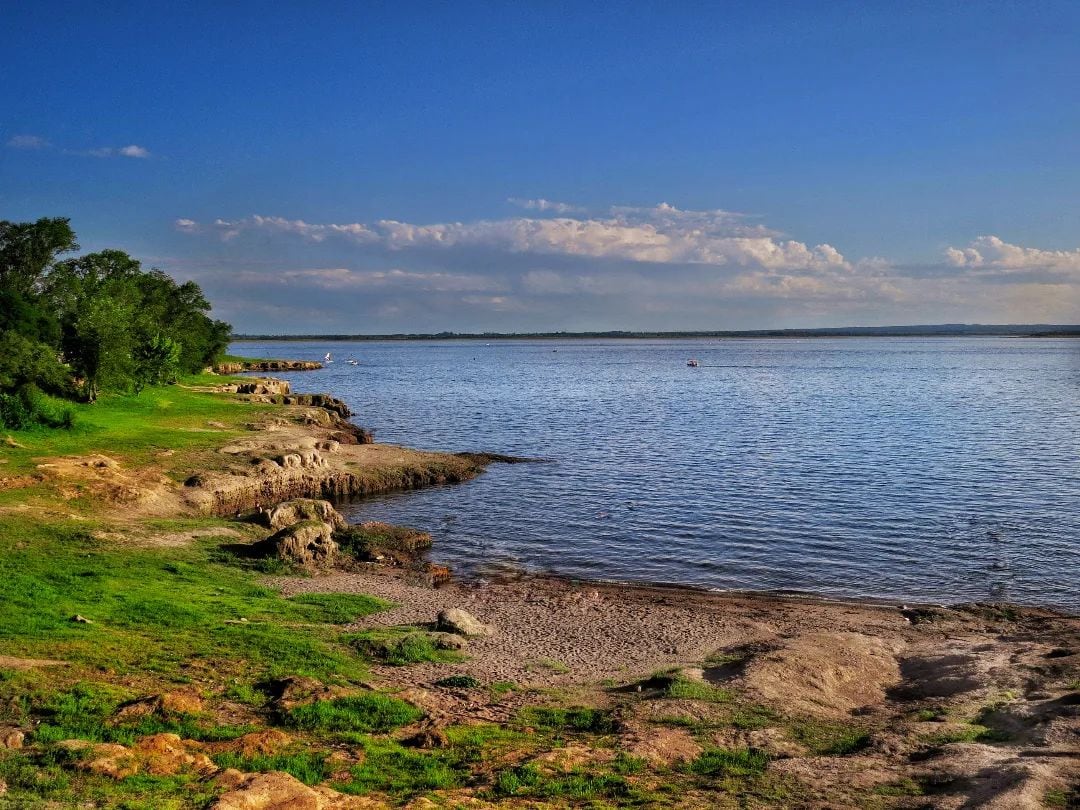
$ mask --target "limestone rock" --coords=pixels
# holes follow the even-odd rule
[[[330,523],[317,520],[306,520],[283,529],[264,541],[277,557],[290,564],[310,568],[328,565],[335,557],[338,551],[338,545],[332,538],[333,528]]]
[[[329,501],[312,499],[293,499],[279,504],[263,513],[260,517],[260,522],[275,532],[303,521],[314,520],[330,523],[333,529],[337,531],[345,529],[347,525],[345,520],[336,510]]]
[[[243,774],[238,777],[231,769],[223,774],[225,784],[236,786],[222,795],[213,806],[213,810],[356,810],[380,808],[387,805],[362,797],[349,797],[325,787],[312,788],[305,785],[294,777],[284,772],[272,772],[260,774]]]
[[[480,622],[471,613],[459,608],[450,608],[439,613],[437,619],[437,629],[442,632],[456,634],[464,636],[485,636],[493,634],[493,629],[489,626]]]

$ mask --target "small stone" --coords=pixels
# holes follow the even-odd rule
[[[72,623],[91,624],[94,622],[81,615],[75,614],[69,619]]]
[[[464,636],[485,636],[493,634],[493,629],[489,626],[480,622],[471,613],[459,608],[452,608],[439,612],[437,619],[437,629],[442,632],[453,633]]]

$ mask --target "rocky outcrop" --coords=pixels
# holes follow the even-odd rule
[[[366,797],[346,796],[324,786],[309,787],[288,773],[275,771],[257,774],[246,774],[230,769],[223,772],[216,782],[227,789],[212,806],[212,810],[371,810],[389,807],[384,802]]]
[[[376,521],[368,521],[358,525],[344,526],[334,535],[343,549],[361,561],[400,565],[409,565],[418,561],[426,550],[431,548],[434,539],[429,533],[406,526],[399,526]]]
[[[333,525],[319,520],[305,520],[283,529],[256,545],[265,554],[275,556],[290,565],[311,569],[330,565],[334,560],[338,551],[338,545],[333,539]]]
[[[311,498],[335,501],[351,497],[395,490],[413,489],[431,485],[460,482],[476,476],[483,468],[475,463],[451,456],[405,451],[398,452],[399,460],[388,460],[384,467],[369,463],[356,463],[353,455],[342,452],[342,460],[305,466],[301,455],[287,467],[272,459],[256,459],[243,472],[201,473],[190,477],[186,483],[185,499],[192,508],[200,513],[231,516],[292,499]],[[382,449],[372,445],[372,452]]]
[[[256,371],[277,372],[315,370],[323,368],[322,363],[311,361],[279,360],[269,360],[265,361],[255,361],[223,362],[216,365],[212,369],[214,373],[225,375]]]
[[[260,514],[258,520],[260,524],[274,531],[278,531],[304,521],[315,520],[330,524],[335,531],[345,530],[348,524],[329,501],[302,498],[283,502]]]

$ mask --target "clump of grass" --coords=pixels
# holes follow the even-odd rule
[[[434,685],[443,688],[459,688],[470,689],[479,687],[481,684],[474,676],[467,675],[456,675],[445,677],[434,682]]]
[[[213,757],[214,762],[221,768],[234,768],[246,772],[258,772],[281,771],[287,772],[306,784],[315,785],[326,779],[329,773],[326,754],[302,750],[289,753],[285,752],[272,755],[258,755],[251,757],[246,757],[234,752],[221,753]]]
[[[878,786],[874,788],[874,793],[884,796],[896,797],[909,796],[918,796],[923,795],[925,791],[921,785],[913,779],[907,778],[903,778],[897,781]]]
[[[410,704],[386,694],[375,692],[369,692],[358,695],[317,701],[292,708],[284,717],[286,725],[303,730],[329,732],[385,732],[414,722],[423,716],[423,712]]]
[[[747,730],[766,728],[776,723],[779,719],[777,713],[764,706],[751,704],[738,706],[732,709],[730,716],[731,725],[738,729]]]
[[[668,698],[692,700],[717,703],[730,702],[733,698],[733,694],[728,690],[714,686],[702,681],[692,680],[682,677],[675,676],[670,678],[663,695]]]
[[[1006,732],[992,729],[976,723],[971,723],[928,736],[924,739],[930,746],[939,746],[961,742],[981,742],[990,743],[1007,741],[1011,736]]]
[[[914,719],[919,722],[940,722],[945,720],[947,716],[947,712],[945,708],[941,707],[935,707],[931,708],[926,708],[918,710],[914,715]]]
[[[31,707],[31,711],[42,719],[33,734],[35,742],[48,743],[66,739],[83,739],[93,741],[111,741],[114,737],[113,730],[105,722],[130,695],[127,691],[107,684],[79,682],[68,689],[48,695],[39,705]]]
[[[610,711],[595,708],[579,707],[566,708],[528,707],[521,711],[520,720],[524,725],[555,733],[569,732],[606,734],[616,730],[617,724]]]
[[[502,755],[512,751],[519,752],[523,749],[534,747],[537,743],[536,735],[528,735],[520,731],[493,724],[450,726],[445,731],[450,749],[458,761],[471,763],[489,760],[494,755]]]
[[[242,682],[232,684],[224,691],[224,698],[249,706],[256,707],[261,707],[265,705],[267,701],[267,695],[262,691],[251,684]]]
[[[792,738],[807,747],[813,754],[821,756],[845,756],[864,749],[871,743],[871,738],[864,728],[815,720],[800,720],[792,723],[788,729]]]
[[[458,651],[439,649],[428,634],[411,628],[397,628],[389,630],[373,630],[351,635],[347,637],[350,644],[363,654],[377,661],[394,666],[405,666],[424,662],[447,663],[455,663],[464,660],[464,656]]]
[[[688,772],[701,776],[723,776],[746,777],[760,775],[766,771],[769,761],[768,753],[752,749],[734,749],[710,748],[705,750],[684,767]]]
[[[496,797],[529,797],[563,799],[580,801],[604,799],[625,799],[633,793],[633,789],[623,776],[616,774],[596,773],[579,770],[563,773],[547,774],[532,762],[517,767],[501,771],[496,775],[491,792]]]
[[[424,752],[407,749],[394,741],[367,739],[362,744],[365,756],[362,763],[350,769],[351,778],[348,782],[335,784],[335,788],[346,793],[363,795],[375,791],[380,791],[396,797],[406,798],[421,792],[454,788],[464,784],[465,773],[451,762],[445,754]]]
[[[518,687],[515,683],[508,681],[496,681],[489,685],[488,689],[493,697],[499,697],[516,691]]]
[[[351,594],[315,593],[293,596],[291,602],[312,607],[313,620],[334,624],[348,624],[362,617],[368,616],[388,609],[393,606],[385,601],[371,596]]]

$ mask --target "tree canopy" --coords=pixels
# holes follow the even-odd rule
[[[211,306],[196,282],[178,283],[158,268],[143,269],[140,262],[122,251],[110,249],[69,258],[60,257],[78,250],[75,234],[66,218],[43,218],[31,223],[0,221],[0,399],[0,413],[23,413],[32,405],[38,389],[53,395],[94,400],[101,390],[139,392],[146,386],[174,383],[180,374],[194,373],[215,362],[226,348],[232,327],[209,316]]]

